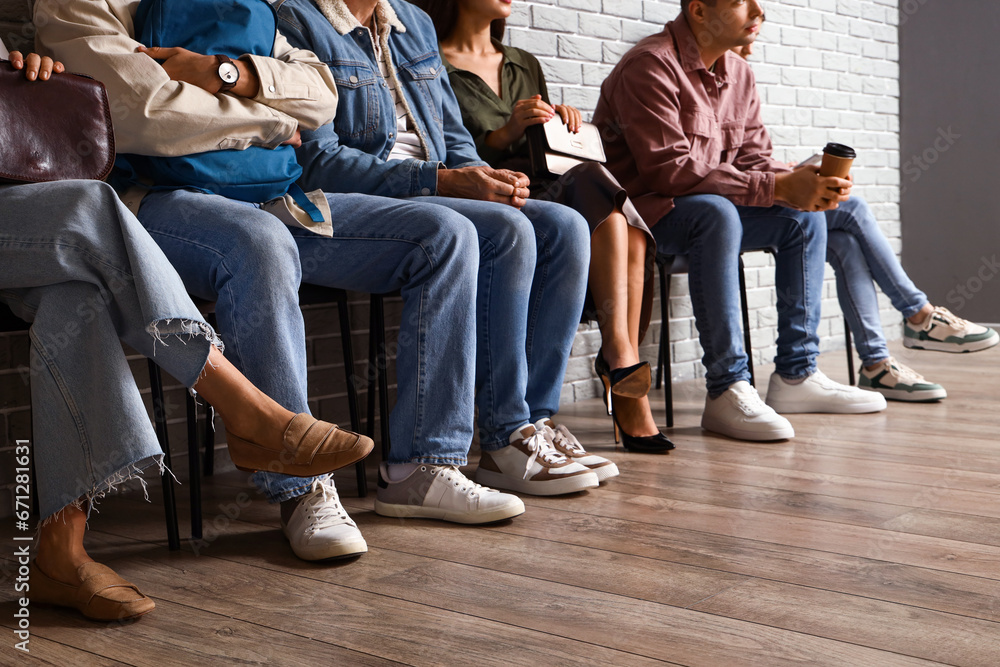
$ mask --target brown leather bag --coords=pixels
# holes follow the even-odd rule
[[[70,74],[53,74],[48,81],[27,81],[22,70],[15,70],[9,62],[0,60],[0,181],[27,183],[74,179],[104,180],[112,169],[115,158],[114,138],[108,97],[104,85],[85,76]]]

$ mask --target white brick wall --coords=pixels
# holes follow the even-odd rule
[[[898,0],[769,0],[763,4],[768,17],[752,61],[763,100],[763,111],[780,160],[802,160],[832,141],[853,145],[860,155],[854,169],[855,193],[868,200],[897,251],[900,247],[899,172]],[[506,40],[537,55],[544,67],[553,101],[576,105],[589,117],[595,107],[601,82],[623,53],[642,37],[658,31],[680,11],[677,0],[534,0],[514,3]],[[759,252],[745,256],[755,363],[767,363],[774,358],[776,330],[773,260]],[[671,288],[670,312],[674,379],[686,379],[704,376],[685,278],[678,277]],[[599,384],[589,367],[601,340],[596,325],[581,325],[567,373],[562,400],[569,402],[597,395]],[[820,331],[823,350],[843,349],[843,326],[831,270],[828,266]],[[889,339],[901,336],[900,317],[883,296],[883,322]],[[645,340],[643,356],[655,363],[660,331],[658,314]]]

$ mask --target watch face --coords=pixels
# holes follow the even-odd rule
[[[239,71],[235,64],[229,62],[219,64],[218,72],[219,76],[225,83],[230,84],[237,82],[239,78]]]

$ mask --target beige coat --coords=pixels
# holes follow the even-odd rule
[[[248,56],[260,79],[259,93],[253,100],[228,94],[212,94],[196,86],[171,80],[155,60],[136,50],[133,22],[138,0],[36,0],[34,15],[37,51],[63,61],[68,71],[86,74],[104,83],[108,90],[118,152],[160,156],[179,156],[219,149],[244,149],[250,146],[274,147],[291,138],[298,127],[314,129],[333,120],[337,101],[336,86],[328,67],[309,51],[292,48],[280,34],[276,37],[273,57]]]

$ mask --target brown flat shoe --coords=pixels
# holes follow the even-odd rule
[[[76,587],[53,579],[47,575],[32,561],[30,567],[30,597],[32,602],[42,603],[75,608],[89,619],[101,621],[113,621],[134,619],[155,609],[155,602],[141,593],[135,585],[126,581],[105,565],[94,562],[85,563],[78,568],[77,573],[82,583]]]
[[[305,413],[300,413],[291,420],[285,430],[281,449],[269,448],[228,433],[227,438],[230,456],[238,469],[249,472],[261,470],[302,477],[312,477],[325,474],[360,461],[370,453],[374,445],[373,441],[368,437],[340,429],[337,425],[318,420]]]

